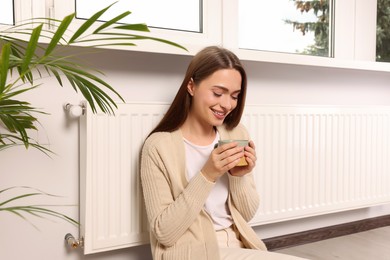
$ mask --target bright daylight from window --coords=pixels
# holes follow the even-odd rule
[[[145,23],[150,27],[187,31],[196,32],[202,32],[201,19],[202,12],[201,7],[200,0],[185,0],[187,1],[177,0],[164,1],[158,0],[144,0],[140,1],[124,0],[120,0],[110,8],[108,15],[104,16],[102,20],[107,21],[113,18],[118,14],[126,10],[131,11],[131,15],[122,20],[123,22],[130,23]],[[84,19],[88,18],[96,12],[117,1],[117,0],[108,1],[106,0],[94,0],[92,5],[90,0],[76,0],[76,17]]]
[[[0,24],[13,25],[14,23],[14,15],[13,0],[3,0],[1,1],[0,16]]]
[[[239,0],[239,47],[242,49],[249,49],[267,51],[281,52],[303,54],[330,57],[330,52],[329,43],[332,42],[330,38],[330,17],[330,4],[331,0],[295,1],[297,0]]]

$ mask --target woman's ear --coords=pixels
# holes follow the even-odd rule
[[[195,85],[193,79],[191,78],[188,83],[187,85],[187,89],[188,93],[192,96],[194,95],[194,91]]]

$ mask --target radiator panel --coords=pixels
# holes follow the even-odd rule
[[[254,173],[258,190],[261,197],[261,205],[255,218],[251,222],[252,226],[272,223],[387,203],[390,201],[389,147],[390,119],[390,107],[274,106],[247,105],[242,122],[247,128],[256,145],[258,160]],[[87,115],[81,119],[81,177],[80,182],[81,232],[85,240],[85,254],[100,252],[148,243],[148,233],[139,178],[139,154],[143,141],[168,108],[168,104],[133,103],[131,104],[119,104],[115,117],[102,114],[93,114],[88,110]]]
[[[248,127],[252,137],[256,142],[259,160],[255,172],[256,180],[262,203],[257,215],[252,224],[264,224],[357,208],[366,207],[389,202],[390,198],[389,149],[389,107],[345,107],[275,106],[268,107],[262,106],[248,106],[242,122]]]

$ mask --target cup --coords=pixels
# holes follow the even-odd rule
[[[219,140],[218,142],[218,146],[220,146],[229,143],[233,142],[237,142],[238,144],[238,146],[243,147],[247,146],[249,142],[248,140],[236,140],[230,139],[228,140]],[[240,160],[236,166],[247,166],[248,164],[245,158],[245,156],[243,156]]]

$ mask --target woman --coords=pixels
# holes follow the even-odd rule
[[[231,52],[223,48],[211,46],[202,50],[192,59],[180,88],[169,109],[161,121],[148,137],[142,150],[141,165],[141,180],[147,214],[150,226],[150,236],[152,253],[155,260],[166,259],[188,260],[221,259],[295,259],[294,257],[268,252],[264,244],[248,224],[258,210],[259,200],[251,172],[256,162],[255,146],[252,140],[245,148],[239,146],[234,142],[215,147],[220,139],[249,139],[246,129],[239,124],[244,108],[247,84],[246,72],[237,57]],[[235,166],[244,155],[248,166]]]

